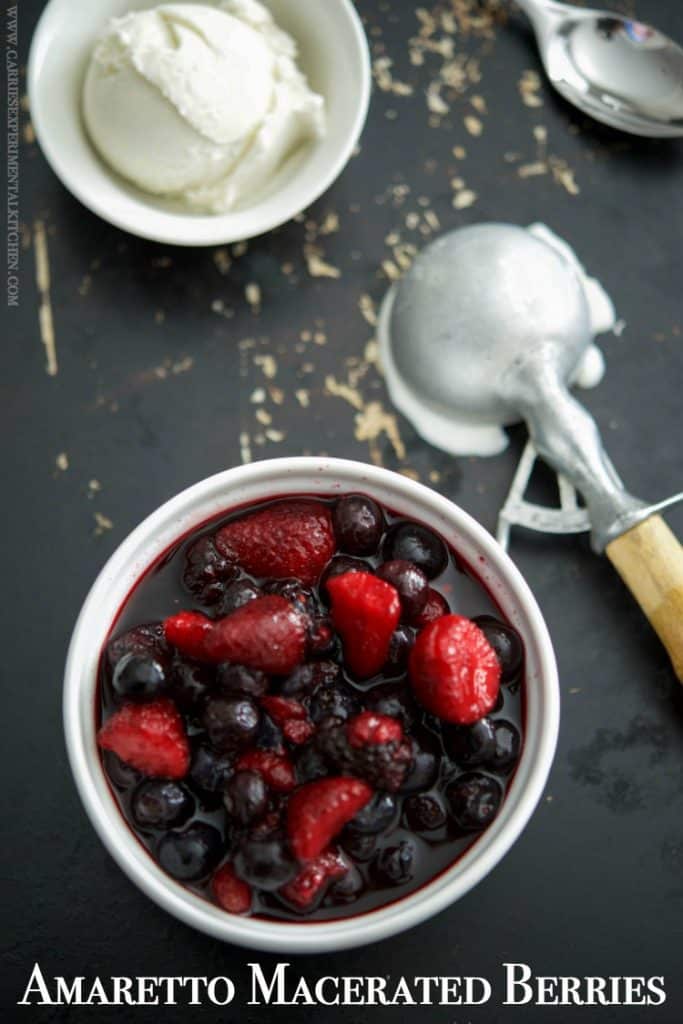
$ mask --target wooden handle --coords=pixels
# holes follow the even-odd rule
[[[606,553],[646,615],[668,652],[678,679],[683,683],[683,547],[661,517],[656,514],[608,544]]]

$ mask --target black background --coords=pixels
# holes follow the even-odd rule
[[[523,442],[522,429],[514,430],[510,449],[498,459],[450,459],[428,447],[399,419],[406,454],[399,458],[385,434],[370,445],[356,439],[353,407],[324,391],[327,374],[342,382],[373,333],[357,308],[363,292],[379,301],[387,285],[380,263],[391,256],[391,232],[419,246],[427,239],[404,222],[426,196],[443,229],[480,220],[543,221],[568,240],[612,295],[626,326],[621,336],[604,337],[608,376],[585,400],[600,423],[613,459],[632,491],[654,500],[682,487],[681,143],[635,140],[587,122],[542,85],[538,109],[523,105],[516,85],[524,69],[540,69],[532,40],[520,16],[496,27],[490,40],[467,28],[460,2],[456,52],[479,58],[482,77],[458,97],[442,90],[451,110],[430,126],[425,94],[443,59],[429,54],[421,68],[409,62],[408,41],[417,30],[415,5],[407,0],[358,0],[375,56],[390,55],[395,77],[414,86],[411,97],[376,89],[361,152],[309,215],[318,224],[334,211],[341,230],[317,239],[339,279],[311,277],[302,250],[312,226],[296,222],[253,242],[223,275],[211,250],[178,250],[137,240],[96,219],[61,187],[32,141],[26,114],[21,159],[21,213],[24,232],[20,309],[3,311],[5,356],[0,387],[4,443],[4,613],[2,734],[3,1020],[122,1019],[180,1021],[188,1019],[305,1021],[311,1010],[246,1008],[248,961],[271,967],[278,959],[222,945],[174,921],[136,890],[105,853],[81,809],[67,766],[60,718],[61,676],[70,630],[88,588],[109,554],[142,518],[185,485],[240,461],[240,433],[249,433],[254,458],[309,452],[376,460],[432,483],[492,529]],[[373,948],[295,960],[310,981],[323,974],[483,974],[495,985],[493,1002],[479,1009],[318,1009],[327,1022],[418,1018],[437,1022],[681,1020],[683,1008],[680,968],[683,908],[681,690],[654,635],[606,561],[592,555],[585,540],[515,534],[512,551],[546,614],[560,664],[563,720],[557,757],[545,797],[525,834],[497,869],[468,896],[429,923]],[[241,994],[231,1009],[78,1010],[15,1007],[36,959],[47,975],[232,975]],[[665,975],[670,999],[663,1008],[501,1008],[501,962],[527,961],[539,975]],[[47,228],[59,372],[47,376],[38,325],[33,240],[37,220]],[[522,179],[517,167],[535,159],[534,125],[547,127],[549,153],[572,169],[580,193],[574,196],[551,173]],[[683,8],[677,0],[641,0],[636,13],[683,40]],[[276,439],[261,439],[251,392],[270,383],[283,390],[266,401]],[[21,0],[19,15],[22,62],[43,2]],[[380,377],[370,366],[358,386],[365,400],[389,405]],[[487,100],[481,136],[470,136],[462,123],[478,94]],[[472,207],[454,210],[450,180],[459,175],[478,196]],[[252,358],[260,353],[276,355],[278,376],[269,382]],[[261,285],[262,309],[257,315],[243,299],[249,281]],[[299,342],[304,330],[323,331],[327,343]],[[682,533],[683,512],[679,507],[668,519]],[[293,393],[307,389],[311,405],[303,409]],[[539,495],[550,498],[548,478],[540,479]],[[466,159],[454,159],[453,145],[466,147]],[[68,470],[57,468],[58,454],[67,453]],[[396,185],[410,186],[402,205]]]

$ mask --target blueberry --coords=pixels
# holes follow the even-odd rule
[[[104,763],[107,775],[109,779],[117,788],[126,789],[140,781],[142,778],[142,774],[130,765],[120,760],[118,756],[110,751],[104,751]]]
[[[252,700],[245,698],[214,697],[207,701],[202,718],[202,722],[211,743],[216,749],[223,752],[236,751],[250,744],[258,733],[260,722],[260,712]]]
[[[368,835],[345,830],[340,837],[340,843],[342,847],[351,858],[357,862],[362,863],[370,861],[375,854],[376,850],[376,837],[372,835]]]
[[[376,835],[390,827],[396,816],[397,805],[395,797],[389,793],[377,792],[373,797],[356,815],[348,824],[348,829],[359,834]]]
[[[316,614],[317,608],[314,596],[311,590],[303,586],[301,582],[295,579],[278,579],[267,581],[263,586],[264,593],[281,596],[297,607],[301,611],[311,618]]]
[[[202,798],[215,796],[221,794],[227,781],[233,773],[232,758],[218,753],[209,747],[202,744],[196,748],[192,758],[189,773],[190,780]]]
[[[378,856],[374,866],[376,873],[381,881],[390,885],[401,885],[411,880],[413,876],[413,867],[415,856],[415,846],[410,841],[404,840],[397,845],[383,849]]]
[[[214,605],[220,601],[223,595],[225,584],[235,579],[239,571],[233,562],[219,553],[211,536],[205,536],[200,538],[187,549],[183,581],[190,592],[204,604]]]
[[[424,572],[410,561],[398,559],[385,562],[376,570],[376,576],[395,587],[398,592],[401,602],[402,616],[406,622],[415,621],[424,607],[429,593],[429,582]]]
[[[185,786],[175,781],[159,779],[148,779],[141,783],[132,796],[131,811],[135,822],[142,828],[168,829],[181,826],[186,823],[194,812],[194,801]]]
[[[359,702],[354,693],[348,685],[343,683],[332,685],[320,684],[311,698],[309,712],[311,718],[316,724],[326,717],[333,717],[345,720],[357,713],[360,709]]]
[[[477,617],[473,620],[484,633],[489,643],[494,650],[501,666],[501,681],[505,684],[513,682],[518,676],[522,667],[523,655],[523,646],[521,638],[515,629],[492,616],[484,615]]]
[[[214,683],[213,671],[207,666],[184,658],[177,653],[173,658],[170,686],[170,694],[180,709],[184,712],[190,714],[199,710]]]
[[[299,784],[304,784],[326,776],[327,774],[327,767],[326,762],[321,753],[311,744],[307,744],[300,748],[296,755],[295,762],[296,777]]]
[[[278,725],[267,715],[262,712],[259,730],[255,740],[255,746],[263,750],[279,750],[283,749],[284,739],[282,731]]]
[[[401,625],[393,632],[390,642],[387,661],[384,667],[385,674],[390,675],[398,675],[404,673],[407,668],[409,656],[415,639],[411,630],[405,626]]]
[[[412,751],[413,757],[412,766],[400,788],[401,794],[412,794],[431,788],[436,779],[438,771],[438,764],[436,755],[429,750],[422,748],[413,738],[412,743]]]
[[[239,771],[227,782],[224,793],[224,802],[227,813],[240,824],[245,825],[262,816],[266,812],[268,795],[266,784],[258,773],[250,771]]]
[[[344,876],[334,883],[329,892],[329,901],[336,904],[347,904],[356,900],[364,889],[364,882],[362,874],[356,866],[351,866],[349,870]]]
[[[415,701],[408,686],[400,683],[387,683],[373,686],[364,696],[369,709],[374,711],[378,714],[400,719],[405,731],[409,731],[415,721],[418,711]]]
[[[443,731],[445,745],[449,757],[459,765],[466,768],[473,767],[486,763],[495,754],[495,734],[493,722],[488,718],[483,718],[469,726],[450,726]]]
[[[374,554],[379,545],[385,526],[383,513],[375,501],[363,495],[348,495],[338,500],[333,511],[333,527],[340,550],[351,555],[369,555]]]
[[[495,751],[488,761],[488,766],[495,771],[505,771],[514,765],[518,759],[521,747],[521,738],[518,729],[511,723],[506,720],[499,720],[494,723],[495,739]]]
[[[329,686],[337,681],[341,674],[341,668],[336,662],[326,660],[315,662],[307,662],[297,667],[283,682],[280,691],[283,696],[300,698],[311,693],[319,686]]]
[[[268,689],[268,680],[265,674],[261,671],[236,664],[224,663],[218,666],[216,677],[216,691],[222,695],[231,696],[242,696],[257,699],[265,694]]]
[[[282,839],[273,838],[264,840],[247,839],[242,842],[235,853],[233,864],[236,874],[249,884],[266,891],[275,891],[292,879],[299,871],[298,865]]]
[[[262,595],[260,588],[250,580],[246,579],[239,579],[227,585],[224,591],[220,604],[219,610],[222,615],[227,615]]]
[[[197,881],[207,876],[216,867],[224,853],[224,842],[219,831],[215,828],[203,822],[198,822],[181,832],[169,832],[161,840],[157,849],[157,857],[162,868],[175,879],[182,881]]]
[[[434,796],[422,795],[417,795],[408,798],[404,803],[404,814],[407,827],[416,832],[428,832],[441,828],[446,822],[446,812],[438,799]]]
[[[112,682],[113,690],[117,697],[123,700],[152,700],[159,696],[165,691],[167,682],[166,671],[163,664],[148,654],[140,654],[130,653],[121,658],[114,671]]]
[[[483,829],[494,819],[502,799],[502,788],[495,779],[477,772],[473,772],[459,776],[449,783],[446,789],[446,795],[452,815],[458,826],[464,829],[479,830]]]
[[[386,561],[399,559],[411,562],[423,571],[429,580],[440,575],[448,566],[448,552],[444,541],[430,530],[419,524],[411,522],[403,522],[393,525],[385,539],[383,547],[383,556]]]
[[[326,588],[327,581],[336,576],[352,572],[360,572],[373,573],[372,567],[367,563],[359,559],[342,555],[334,557],[330,562],[322,575],[319,586],[322,597],[329,603],[329,595]]]

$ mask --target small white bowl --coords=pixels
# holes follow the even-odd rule
[[[370,93],[370,59],[364,31],[351,0],[264,0],[279,25],[296,39],[300,49],[299,63],[313,89],[322,94],[326,102],[327,131],[325,138],[304,147],[290,159],[273,182],[270,191],[250,207],[223,214],[194,215],[148,195],[123,180],[103,163],[87,137],[81,111],[82,84],[93,44],[109,17],[153,6],[153,0],[50,0],[41,17],[32,40],[28,68],[28,89],[32,119],[38,141],[50,165],[67,189],[92,211],[121,229],[158,242],[189,246],[225,244],[257,236],[291,219],[318,198],[335,180],[349,161],[366,119]]]
[[[101,572],[85,602],[74,631],[66,665],[64,707],[66,742],[72,770],[85,808],[102,841],[125,872],[147,895],[182,921],[216,938],[256,949],[286,953],[315,953],[359,946],[394,935],[429,918],[465,894],[493,868],[520,835],[543,792],[554,756],[559,720],[559,689],[553,648],[537,603],[515,565],[487,531],[465,512],[435,492],[400,475],[352,461],[316,458],[283,458],[232,469],[202,481],[165,503],[126,538]],[[417,891],[382,908],[338,921],[289,923],[230,915],[184,888],[161,870],[126,825],[106,780],[96,745],[95,699],[99,656],[113,621],[131,589],[151,563],[189,530],[224,510],[280,495],[315,494],[327,497],[360,490],[396,512],[414,518],[440,532],[476,571],[510,622],[522,635],[526,650],[525,731],[522,756],[502,808],[493,823],[454,865]]]

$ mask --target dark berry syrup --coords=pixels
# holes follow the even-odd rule
[[[100,727],[127,706],[162,697],[179,709],[190,746],[190,769],[182,779],[148,777],[109,750],[103,751],[103,766],[122,813],[135,835],[164,870],[199,894],[230,911],[289,921],[331,920],[372,911],[416,891],[450,866],[472,845],[497,814],[520,756],[524,718],[523,653],[520,640],[469,566],[432,531],[354,494],[328,503],[316,497],[279,498],[216,517],[166,551],[135,585],[114,623],[100,663],[97,716]],[[489,714],[470,725],[450,725],[424,710],[415,698],[408,676],[407,659],[419,629],[414,607],[395,630],[383,671],[362,680],[348,672],[340,639],[331,626],[327,579],[356,570],[376,574],[398,588],[404,609],[419,598],[420,580],[429,577],[431,617],[448,612],[476,620],[500,662],[502,672],[499,699]],[[165,643],[161,622],[182,610],[195,610],[218,620],[265,594],[281,594],[305,614],[310,625],[306,660],[288,677],[272,677],[232,664],[205,664],[182,655]],[[365,773],[375,795],[332,840],[336,863],[308,902],[288,886],[301,869],[292,854],[285,824],[290,793],[272,789],[254,772],[235,769],[244,750],[282,754],[293,770],[297,788],[322,778]],[[330,509],[336,542],[335,553],[315,585],[248,574],[234,559],[223,557],[212,541],[225,525],[293,500]],[[337,748],[346,723],[368,711],[400,721],[410,756],[399,786],[375,747],[371,760],[349,765]],[[305,732],[287,738],[280,723],[259,704],[265,695],[297,700],[306,710]],[[215,875],[228,864],[227,898],[222,898]]]

